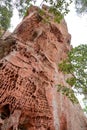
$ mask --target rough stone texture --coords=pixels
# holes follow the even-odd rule
[[[5,39],[11,35],[11,31],[10,33],[7,29],[7,31],[5,31],[1,37],[1,39]]]
[[[51,19],[50,23],[43,23],[43,17],[38,14],[38,7],[33,7],[28,11],[28,15],[23,20],[17,27],[14,32],[11,36],[14,40],[15,37],[15,47],[5,56],[0,60],[0,100],[1,118],[4,119],[0,121],[1,123],[1,130],[12,130],[13,125],[13,129],[17,128],[21,130],[87,130],[87,123],[83,113],[80,107],[80,105],[72,104],[67,97],[63,96],[62,94],[57,92],[56,85],[61,83],[62,85],[66,85],[65,81],[66,77],[63,73],[58,70],[58,63],[67,56],[67,52],[71,49],[70,44],[70,35],[68,32],[66,24],[63,19],[60,24],[56,23]]]

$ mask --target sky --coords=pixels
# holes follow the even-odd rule
[[[72,39],[71,37],[71,43],[73,46],[73,47],[77,46],[81,44],[87,44],[87,33],[86,35],[87,31],[87,15],[81,16],[83,15],[78,16],[80,15],[77,15],[76,10],[75,12],[74,4],[71,4],[70,9],[69,15],[68,13],[66,17],[65,16],[66,23],[67,21],[68,30],[71,35]],[[14,16],[12,18],[11,23],[12,27],[10,29],[12,32],[18,24],[19,22],[20,24],[21,19],[19,19],[18,15],[16,10],[14,10]]]
[[[70,10],[69,14],[65,17],[67,24],[69,33],[70,33],[72,37],[71,42],[71,43],[73,46],[73,47],[77,46],[81,44],[87,44],[87,15],[86,14],[84,15],[78,15],[75,10],[74,5],[75,4],[71,4],[70,9]]]
[[[83,15],[77,15],[76,10],[75,12],[74,4],[71,4],[70,8],[70,12],[69,13],[65,18],[65,19],[67,23],[68,31],[71,35],[71,43],[73,47],[75,47],[81,44],[87,44],[87,15],[81,16]],[[19,23],[21,22],[21,18],[20,20],[17,13],[17,10],[14,10],[14,14],[11,21],[12,28],[11,26],[10,31],[13,31],[18,24]],[[80,103],[82,107],[84,106],[82,101],[81,99],[84,97],[78,94],[78,98],[79,100],[80,98]]]

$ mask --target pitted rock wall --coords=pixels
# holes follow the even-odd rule
[[[64,74],[58,70],[58,65],[62,59],[66,58],[67,54],[67,53],[71,48],[70,43],[69,45],[70,39],[70,34],[68,34],[68,31],[64,20],[62,20],[60,24],[54,22],[53,19],[48,23],[44,23],[43,21],[43,17],[38,14],[38,9],[33,7],[33,11],[29,13],[17,27],[11,37],[15,38],[15,46],[12,51],[9,52],[8,55],[3,57],[0,62],[0,106],[1,110],[4,106],[8,104],[11,115],[15,110],[20,110],[22,114],[21,115],[18,124],[19,122],[18,127],[20,129],[31,130],[87,130],[86,120],[82,112],[80,107],[78,111],[78,109],[77,105],[73,105],[66,97],[57,92],[57,90],[56,85],[62,83],[60,84],[66,85],[65,78]],[[81,111],[82,115],[79,114],[79,111]],[[3,126],[7,125],[5,124],[5,122]],[[10,119],[10,114],[9,117]]]

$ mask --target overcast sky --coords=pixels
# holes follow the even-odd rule
[[[78,16],[75,11],[75,9],[73,3],[70,7],[70,13],[65,17],[67,24],[69,33],[70,33],[72,37],[71,42],[71,43],[73,46],[73,47],[77,46],[81,44],[87,44],[87,15],[82,16]],[[17,12],[18,11],[14,10],[14,15],[11,21],[12,26],[10,30],[13,31],[18,24],[21,20],[21,18],[20,20],[17,14]],[[80,99],[83,97],[79,95],[78,94],[78,98]],[[83,103],[81,99],[80,102],[83,107]]]
[[[70,13],[65,17],[67,24],[69,32],[71,35],[72,36],[71,43],[74,47],[80,44],[87,44],[87,15],[81,16],[83,15],[77,15],[77,14],[75,10],[73,3],[70,7]]]
[[[69,33],[70,33],[72,37],[71,42],[71,43],[73,46],[74,47],[80,44],[87,44],[87,33],[86,35],[87,31],[87,15],[81,16],[82,15],[78,16],[75,11],[74,5],[73,3],[70,7],[70,13],[65,17],[67,24]],[[19,18],[17,14],[17,12],[18,11],[14,10],[14,15],[12,19],[11,23],[13,27],[10,29],[11,31],[14,30],[14,29],[21,20]]]

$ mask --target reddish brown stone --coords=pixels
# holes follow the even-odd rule
[[[16,128],[27,130],[87,130],[87,123],[83,113],[79,105],[72,104],[67,97],[63,96],[62,94],[57,92],[57,87],[56,89],[57,84],[67,85],[65,81],[66,77],[63,73],[58,70],[58,65],[62,59],[66,58],[67,52],[71,49],[70,42],[70,34],[68,34],[66,23],[63,19],[60,24],[56,23],[51,19],[50,23],[43,23],[43,17],[38,14],[38,9],[33,7],[33,10],[31,7],[29,15],[24,18],[22,22],[18,25],[11,37],[16,40],[15,47],[10,51],[8,55],[3,57],[0,62],[0,100],[1,116],[5,119],[1,120],[1,130],[7,130],[14,128],[16,123]],[[6,114],[4,118],[3,113]],[[16,120],[13,123],[12,120]],[[8,125],[9,123],[10,121],[10,125]],[[21,114],[16,113],[22,113]]]
[[[67,130],[67,122],[66,117],[64,113],[61,113],[60,122],[60,129],[63,130]]]

